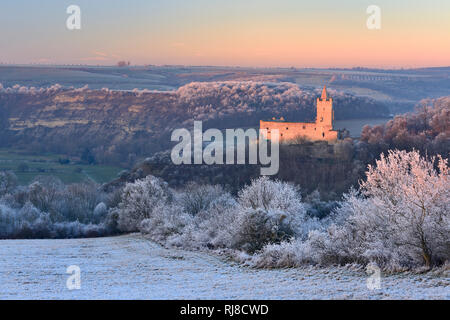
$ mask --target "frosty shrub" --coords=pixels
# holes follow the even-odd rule
[[[10,192],[0,198],[1,207],[0,214],[0,238],[62,238],[89,237],[114,234],[117,230],[113,224],[107,223],[108,209],[104,201],[108,200],[108,196],[100,190],[98,185],[91,182],[74,184],[66,186],[59,179],[52,177],[38,177],[28,186],[17,187]]]
[[[293,185],[283,182],[270,180],[265,176],[254,181],[248,186],[239,192],[237,201],[238,205],[227,211],[227,216],[230,221],[222,227],[224,230],[221,235],[222,243],[229,247],[253,253],[263,248],[265,244],[274,243],[278,243],[291,237],[303,235],[303,224],[305,220],[305,208],[301,202],[301,198],[299,192]]]
[[[61,199],[60,195],[65,192],[65,187],[61,180],[54,177],[41,176],[35,178],[33,182],[28,186],[27,192],[27,196],[26,200],[31,202],[35,207],[42,211],[50,213],[56,213],[58,209],[57,207],[60,206],[58,203]]]
[[[269,244],[264,247],[258,254],[251,256],[249,261],[252,266],[259,268],[278,268],[297,267],[310,262],[309,260],[305,260],[304,252],[305,244],[302,240],[295,240],[293,241],[285,241],[278,244]]]
[[[105,203],[101,202],[95,208],[93,213],[95,217],[103,217],[107,215],[108,211],[107,207]]]
[[[338,204],[337,201],[323,201],[320,194],[318,190],[316,190],[310,194],[304,199],[307,215],[311,217],[316,217],[322,219],[328,217]]]
[[[251,208],[255,209],[260,208],[268,210],[269,209],[279,209],[294,214],[303,212],[304,208],[301,202],[301,197],[297,189],[291,184],[279,181],[273,181],[265,176],[258,179],[253,180],[251,184],[239,192],[238,196],[238,200],[241,205],[246,208]]]
[[[440,157],[434,158],[421,157],[417,151],[390,151],[387,156],[382,155],[375,165],[369,167],[366,181],[361,183],[361,195],[354,192],[348,195],[337,212],[347,217],[342,226],[332,225],[326,233],[314,233],[310,236],[309,243],[316,256],[316,260],[321,263],[342,263],[353,262],[366,263],[374,261],[387,268],[396,269],[417,267],[423,265],[430,267],[437,264],[441,264],[450,259],[450,186],[447,161]]]
[[[65,191],[61,194],[57,203],[57,208],[56,213],[57,219],[65,221],[77,221],[88,224],[91,223],[97,224],[104,219],[107,210],[104,210],[100,216],[100,211],[94,212],[97,206],[102,203],[106,206],[103,201],[106,199],[106,195],[98,190],[99,186],[91,182],[86,182],[84,183],[79,183],[66,186]]]
[[[206,185],[199,185],[195,183],[189,183],[183,192],[177,197],[177,201],[183,208],[186,212],[192,215],[196,215],[202,211],[209,209],[210,205],[218,198],[225,193],[222,187],[217,185],[216,186]]]
[[[303,235],[302,223],[305,221],[306,209],[304,205],[301,201],[301,196],[299,190],[293,185],[289,183],[278,181],[272,181],[267,177],[263,177],[252,181],[253,182],[238,193],[238,201],[242,208],[247,209],[262,209],[267,215],[272,217],[278,215],[280,216],[281,227],[285,230],[287,234],[294,235]]]
[[[117,218],[119,229],[126,232],[140,231],[148,235],[154,240],[167,245],[173,245],[188,248],[203,247],[229,246],[231,241],[224,229],[235,219],[230,219],[229,209],[237,206],[236,201],[220,187],[216,186],[190,184],[183,190],[177,192],[170,189],[164,181],[149,175],[144,179],[126,185],[123,191],[122,200],[117,208],[110,210],[109,217],[113,219]]]
[[[5,205],[0,205],[0,239],[22,239],[67,238],[92,237],[105,236],[112,234],[113,230],[109,229],[104,223],[96,224],[84,224],[77,221],[70,221],[54,222],[49,214],[41,211],[28,202],[19,210],[10,208]]]
[[[228,212],[228,208],[236,206],[236,201],[220,187],[216,186],[189,184],[184,190],[176,192],[168,188],[166,183],[154,177],[148,177],[125,187],[123,195],[123,200],[119,206],[119,229],[126,231],[134,231],[138,230],[148,235],[154,240],[167,245],[173,245],[188,248],[207,246],[215,246],[211,243],[217,241],[220,231],[224,229],[224,213]],[[233,220],[228,219],[226,223],[230,224]]]
[[[0,204],[0,238],[4,239],[14,231],[16,222],[16,215],[14,210],[10,208],[3,204]]]
[[[141,222],[152,217],[155,208],[163,206],[172,201],[172,193],[167,184],[162,180],[153,176],[148,176],[145,178],[132,183],[128,183],[123,190],[122,200],[118,207],[118,227],[123,231],[128,232],[139,231],[140,229]]]
[[[322,265],[339,264],[344,264],[356,262],[365,262],[358,257],[362,257],[362,250],[358,250],[361,246],[355,241],[353,232],[358,232],[354,229],[349,228],[352,224],[345,227],[341,225],[347,221],[344,213],[335,213],[332,217],[321,220],[313,220],[315,225],[310,227],[307,241],[302,238],[291,239],[277,243],[271,243],[267,244],[259,251],[246,261],[255,267],[264,268],[296,267],[306,264],[318,264]],[[354,198],[359,200],[361,198]]]
[[[82,223],[99,223],[105,216],[99,216],[94,214],[94,210],[99,203],[103,202],[107,198],[106,194],[99,190],[99,186],[91,182],[87,182],[68,185],[64,185],[59,179],[52,177],[37,177],[28,187],[21,196],[22,198],[19,202],[29,201],[37,208],[41,211],[49,213],[53,221],[57,222],[70,221],[78,221]]]
[[[185,227],[191,223],[193,217],[184,211],[183,208],[172,204],[159,203],[152,211],[152,215],[148,218],[143,220],[140,227],[141,232],[150,235],[153,240],[161,242],[170,240],[180,236],[183,232]]]
[[[284,222],[286,216],[282,211],[274,209],[267,210],[262,208],[242,208],[236,216],[236,219],[232,225],[233,243],[234,248],[243,250],[250,253],[253,253],[261,249],[268,243],[278,243],[284,240],[288,240],[290,237],[294,236],[294,232],[290,225]]]
[[[184,234],[180,237],[179,242],[174,244],[181,246],[192,248],[197,248],[206,247],[211,249],[216,248],[228,248],[232,246],[233,238],[230,228],[236,219],[238,211],[238,205],[235,199],[228,193],[225,192],[210,203],[208,210],[204,210],[195,215],[192,221],[184,230]]]
[[[438,156],[434,158],[421,157],[417,151],[390,151],[387,156],[382,155],[375,165],[368,168],[366,181],[361,182],[359,191],[351,190],[331,215],[309,228],[310,232],[306,241],[298,237],[294,240],[266,244],[263,248],[250,257],[250,263],[258,267],[294,267],[302,264],[339,265],[354,263],[365,265],[373,261],[386,270],[397,271],[424,267],[428,268],[448,262],[450,258],[450,207],[448,165],[447,161]]]

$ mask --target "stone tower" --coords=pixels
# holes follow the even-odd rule
[[[327,93],[326,86],[323,87],[322,93],[320,98],[317,98],[317,114],[316,123],[317,127],[322,128],[322,133],[327,131],[332,130],[334,118],[333,103],[332,98],[329,98]]]

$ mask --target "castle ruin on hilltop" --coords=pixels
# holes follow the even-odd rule
[[[305,138],[312,141],[324,141],[333,142],[338,140],[339,131],[333,129],[334,114],[333,107],[333,99],[328,97],[326,86],[324,86],[321,97],[317,99],[317,114],[315,122],[286,122],[283,117],[278,120],[274,118],[270,121],[260,121],[260,129],[267,129],[267,135],[266,137],[264,131],[261,131],[264,137],[269,140],[271,139],[271,130],[278,129],[280,141],[287,141],[299,138]]]

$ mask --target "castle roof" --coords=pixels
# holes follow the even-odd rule
[[[325,85],[322,91],[321,100],[327,100],[327,94],[326,85]]]

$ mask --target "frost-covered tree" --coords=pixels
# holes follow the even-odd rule
[[[417,151],[390,151],[387,156],[382,155],[375,166],[370,166],[367,172],[367,179],[361,183],[360,194],[353,192],[348,195],[336,212],[339,222],[332,225],[325,234],[320,232],[310,234],[309,243],[317,261],[321,263],[347,263],[352,262],[367,263],[373,260],[387,268],[410,268],[422,265],[429,267],[450,260],[450,187],[448,162],[440,157],[434,158],[421,157]]]
[[[60,196],[62,191],[66,188],[60,179],[53,177],[41,176],[37,176],[34,180],[28,187],[27,191],[27,195],[26,199],[32,203],[35,207],[44,212],[53,213],[57,213],[57,202],[61,200]]]
[[[189,183],[186,187],[184,191],[177,197],[177,201],[184,209],[188,213],[192,215],[196,215],[202,211],[207,210],[214,201],[225,193],[222,187],[217,185],[213,186],[209,185],[200,185],[196,183]]]
[[[306,212],[306,209],[304,205],[301,201],[301,195],[297,187],[292,184],[276,180],[276,181],[271,180],[267,177],[263,177],[258,179],[253,180],[251,184],[239,192],[238,197],[238,201],[241,206],[246,209],[262,209],[268,212],[277,212],[281,215],[280,218],[286,224],[295,232],[300,232],[301,224],[304,220]]]
[[[12,193],[14,191],[18,184],[18,182],[17,178],[13,172],[9,171],[0,171],[0,197],[6,194]]]
[[[235,220],[232,225],[232,247],[243,250],[247,252],[252,253],[261,249],[267,244],[275,243],[279,243],[284,240],[294,237],[296,231],[290,223],[286,221],[286,215],[278,210],[272,209],[267,210],[262,208],[243,208],[238,213]]]
[[[154,209],[159,206],[166,204],[172,200],[172,193],[167,184],[162,180],[153,176],[148,176],[145,178],[132,183],[128,183],[123,190],[122,201],[119,205],[119,216],[118,225],[121,230],[126,231],[135,231],[139,230],[142,221],[151,217]]]
[[[184,234],[180,237],[178,245],[193,248],[201,247],[214,248],[231,248],[233,241],[233,233],[229,230],[233,228],[230,228],[236,220],[239,209],[237,202],[229,193],[225,192],[210,202],[208,209],[200,211],[197,215],[195,215],[190,225],[187,226],[184,230]]]
[[[156,241],[167,241],[180,236],[184,232],[184,228],[192,222],[193,217],[184,211],[182,207],[172,204],[159,203],[152,211],[152,215],[148,218],[142,221],[140,227],[141,232],[148,234]]]
[[[232,224],[227,227],[232,239],[232,246],[250,252],[254,252],[261,249],[265,244],[280,242],[294,236],[303,237],[307,232],[305,234],[304,226],[306,211],[305,207],[301,201],[301,196],[298,189],[291,184],[279,181],[272,181],[267,177],[263,177],[252,181],[251,185],[248,186],[239,192],[238,197],[238,206],[235,218]]]
[[[334,264],[344,265],[350,263],[367,264],[375,261],[379,266],[392,271],[416,268],[423,266],[428,268],[446,263],[450,260],[450,188],[448,162],[440,157],[423,157],[416,151],[409,152],[396,150],[381,156],[374,166],[369,167],[366,180],[361,183],[359,191],[351,190],[330,216],[320,221],[323,227],[311,228],[306,242],[298,238],[293,241],[267,244],[251,259],[251,263],[260,267],[275,266],[295,266],[306,263],[327,265]]]
[[[98,190],[99,186],[91,182],[87,182],[83,183],[79,183],[66,186],[59,197],[57,212],[62,220],[79,221],[83,223],[99,223],[104,216],[95,214],[94,210],[98,204],[104,200],[106,196]]]
[[[370,166],[367,175],[367,180],[361,183],[362,193],[367,196],[371,205],[375,208],[374,212],[377,218],[386,222],[388,226],[386,236],[391,235],[392,239],[398,246],[403,247],[408,251],[417,251],[422,257],[427,267],[431,266],[434,261],[441,259],[450,254],[450,183],[448,165],[448,161],[439,156],[429,158],[423,157],[416,151],[409,152],[403,151],[390,151],[387,156],[382,155],[380,160],[376,161],[376,166]]]
[[[250,208],[257,209],[259,208],[267,210],[271,209],[275,209],[283,211],[288,215],[301,215],[305,213],[305,208],[301,201],[301,196],[299,190],[292,184],[276,180],[276,181],[271,180],[265,176],[261,178],[253,180],[251,184],[239,192],[238,197],[238,201],[241,206],[245,208]]]

